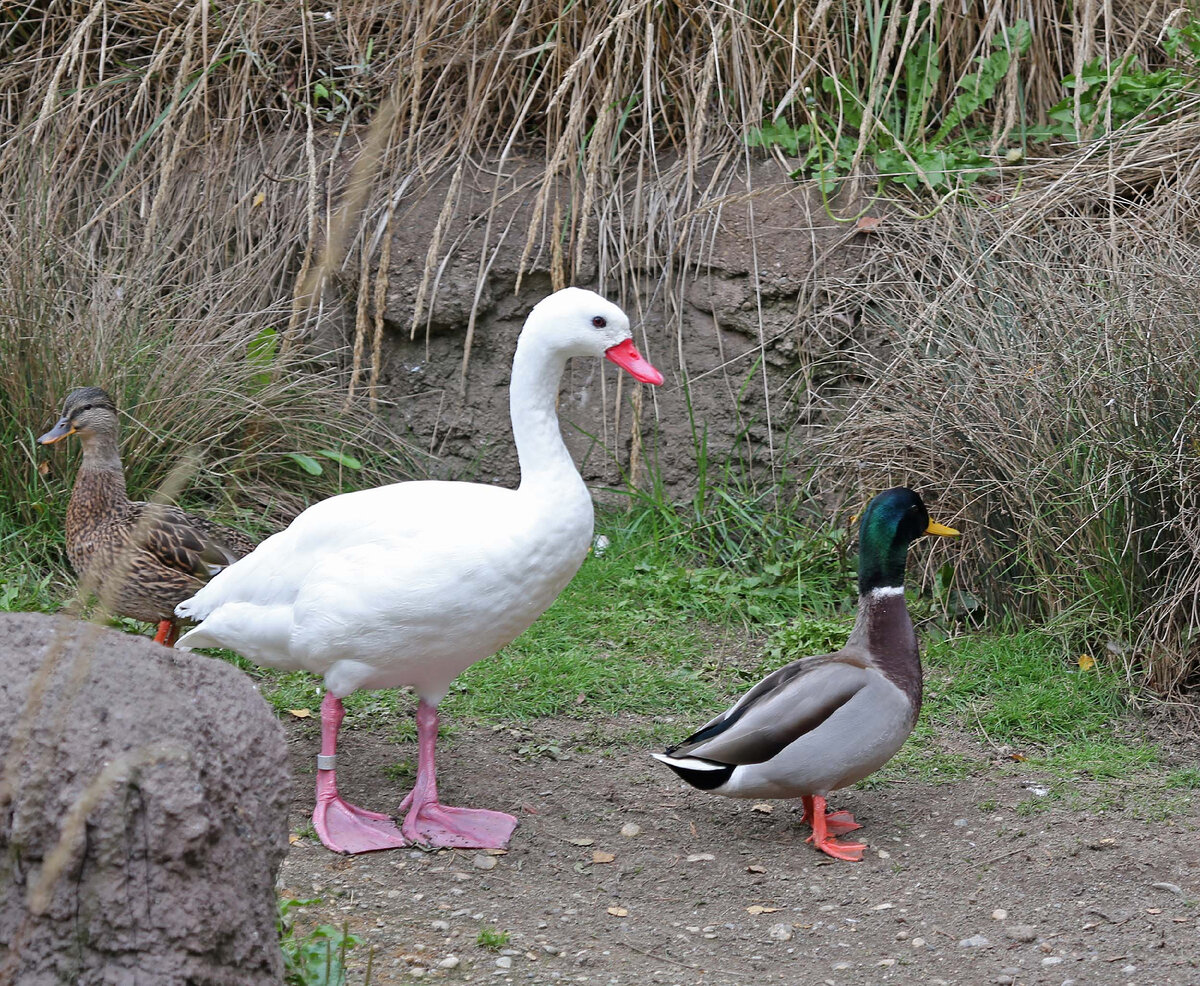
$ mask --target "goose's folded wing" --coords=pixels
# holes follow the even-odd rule
[[[735,765],[765,762],[801,736],[820,726],[867,684],[869,672],[863,663],[829,655],[799,660],[776,671],[761,681],[725,713],[713,720],[668,752],[672,758],[689,757]]]
[[[191,517],[177,508],[168,505],[137,503],[131,505],[130,520],[133,525],[133,536],[140,548],[150,554],[161,565],[206,581],[236,560],[240,553],[219,539],[198,530]]]

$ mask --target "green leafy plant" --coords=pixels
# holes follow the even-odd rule
[[[1006,161],[1024,161],[1026,147],[1056,141],[1076,142],[1103,133],[1115,132],[1137,120],[1152,121],[1167,118],[1200,83],[1195,67],[1200,55],[1200,20],[1190,20],[1166,30],[1161,48],[1174,63],[1148,68],[1143,54],[1131,52],[1115,58],[1101,55],[1086,62],[1080,72],[1064,76],[1061,85],[1069,94],[1047,110],[1045,123],[1036,123],[1028,107],[1022,110],[1011,145],[1006,152],[997,146],[1006,133],[997,131],[992,107],[999,88],[1011,71],[1014,61],[1028,52],[1032,37],[1029,23],[1019,20],[992,40],[993,52],[976,58],[974,68],[957,79],[947,100],[941,95],[942,55],[937,21],[923,4],[901,24],[907,30],[913,17],[918,20],[912,35],[922,39],[909,44],[889,71],[879,71],[880,39],[876,31],[870,66],[848,65],[844,75],[821,77],[814,88],[806,86],[799,124],[781,116],[747,132],[749,146],[774,147],[799,161],[794,175],[816,179],[824,191],[831,192],[861,158],[873,164],[882,184],[945,193],[997,174]]]
[[[1048,111],[1049,123],[1045,128],[1030,131],[1035,138],[1055,137],[1078,140],[1101,131],[1116,130],[1140,118],[1167,114],[1176,107],[1187,94],[1195,92],[1200,81],[1195,71],[1195,63],[1200,56],[1200,21],[1190,19],[1185,25],[1168,27],[1162,48],[1178,63],[1150,70],[1133,53],[1106,64],[1104,57],[1098,57],[1086,63],[1079,74],[1067,76],[1062,84],[1073,93]],[[1082,130],[1076,130],[1076,101],[1078,101],[1078,117]],[[1193,63],[1185,67],[1181,62]]]
[[[278,902],[277,928],[284,959],[285,986],[343,986],[347,982],[345,961],[347,952],[361,944],[362,940],[344,927],[340,929],[330,925],[320,925],[301,937],[294,928],[294,909],[321,903],[319,898],[306,899],[284,898]]]
[[[771,633],[763,647],[763,660],[774,668],[802,657],[832,652],[844,645],[850,630],[850,623],[846,621],[834,621],[801,617],[776,629]]]
[[[356,472],[363,468],[362,462],[356,458],[341,452],[327,449],[317,450],[313,455],[297,452],[289,452],[284,455],[300,466],[303,471],[312,476],[322,476],[324,468],[315,456],[320,456],[335,462],[339,465]]]
[[[1013,62],[1028,50],[1032,37],[1028,22],[1018,21],[993,39],[993,52],[975,59],[975,71],[961,75],[943,112],[934,105],[939,77],[937,23],[928,10],[920,11],[925,39],[908,47],[892,78],[893,87],[882,93],[875,85],[864,85],[858,73],[820,79],[820,97],[806,90],[806,123],[795,126],[778,119],[747,134],[750,146],[776,147],[801,160],[795,174],[817,179],[824,191],[833,191],[838,180],[850,172],[862,142],[864,156],[873,163],[884,183],[894,183],[913,190],[922,187],[942,192],[970,184],[997,169],[997,159],[984,148],[992,136],[991,124],[975,120],[976,114],[990,103]]]

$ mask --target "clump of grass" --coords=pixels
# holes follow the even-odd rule
[[[1172,235],[1149,235],[1131,220],[1101,231],[1085,220],[1015,231],[1005,218],[958,208],[917,227],[900,224],[879,248],[878,283],[864,286],[864,329],[878,344],[863,360],[872,383],[818,439],[827,479],[874,489],[902,482],[922,490],[940,518],[963,528],[965,535],[955,553],[956,579],[995,614],[1015,612],[1054,623],[1100,661],[1125,661],[1161,689],[1184,685],[1200,670],[1200,652],[1194,636],[1200,580],[1200,460],[1193,442],[1200,364],[1195,338],[1196,292],[1189,286],[1200,269],[1200,255]]]
[[[476,944],[480,947],[492,951],[497,951],[508,944],[511,936],[509,932],[486,926],[480,928],[476,938]]]

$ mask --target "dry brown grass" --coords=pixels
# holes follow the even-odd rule
[[[697,261],[732,172],[746,163],[745,133],[777,114],[804,114],[803,88],[825,75],[846,75],[856,65],[869,115],[897,90],[905,55],[931,8],[921,3],[847,5],[813,0],[788,5],[611,1],[603,4],[528,3],[506,8],[473,0],[440,0],[428,4],[367,0],[324,6],[238,2],[222,5],[143,0],[115,5],[96,1],[7,7],[0,19],[2,117],[16,135],[0,149],[4,170],[33,155],[92,241],[117,234],[104,216],[113,202],[136,200],[138,221],[118,234],[157,250],[162,227],[180,227],[179,185],[206,175],[238,189],[220,204],[245,214],[226,231],[232,242],[267,231],[284,249],[257,273],[276,299],[294,292],[293,333],[310,334],[324,278],[349,256],[366,268],[385,250],[387,224],[398,200],[433,176],[451,175],[440,224],[430,232],[427,266],[431,276],[455,246],[446,233],[459,208],[463,176],[485,161],[503,195],[505,163],[517,154],[542,160],[524,252],[526,266],[538,258],[570,282],[586,256],[600,257],[599,281],[637,292],[639,271]],[[1018,17],[1033,24],[1033,47],[983,111],[1006,128],[1040,117],[1063,96],[1061,80],[1093,56],[1138,53],[1149,67],[1162,62],[1160,31],[1179,11],[1157,0],[1114,5],[1011,0],[989,5],[934,4],[941,71],[932,103],[950,103],[957,82]],[[359,343],[379,336],[378,311],[387,286],[364,277],[359,302]],[[357,159],[362,167],[346,188],[338,156]],[[420,327],[428,282],[412,318]],[[860,147],[869,140],[877,121],[862,128]],[[362,373],[372,361],[359,351]]]
[[[894,224],[880,238],[874,282],[862,286],[869,350],[860,356],[872,382],[819,440],[826,480],[867,490],[903,483],[931,492],[940,516],[961,519],[966,537],[955,557],[958,584],[983,600],[994,613],[1017,611],[1055,623],[1109,661],[1116,652],[1129,670],[1165,690],[1193,682],[1200,669],[1200,647],[1195,638],[1200,570],[1200,350],[1196,345],[1200,251],[1180,236],[1156,235],[1126,221],[1104,230],[1081,217],[1015,229],[1010,216],[958,208],[919,225]]]

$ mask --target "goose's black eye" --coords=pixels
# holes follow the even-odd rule
[[[595,316],[592,320],[593,325],[598,328],[603,328],[607,326],[607,322],[605,318],[601,316]]]

